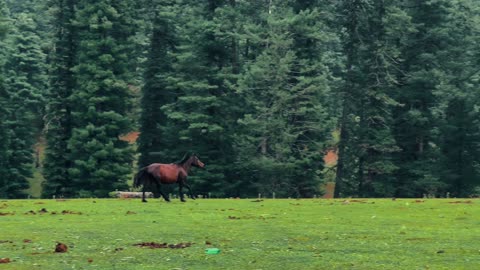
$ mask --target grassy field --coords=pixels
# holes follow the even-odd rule
[[[139,199],[88,199],[84,200],[10,200],[0,201],[0,258],[8,258],[11,262],[0,264],[0,269],[219,269],[460,269],[480,269],[480,201],[467,199],[438,199],[416,200],[412,199],[382,200],[377,199],[347,200],[263,200],[190,200],[186,203],[181,203],[177,200],[171,203],[152,199],[144,205]],[[68,246],[68,251],[64,253],[54,253],[58,241]],[[156,242],[160,248],[139,247],[135,244]],[[205,248],[220,248],[220,254],[205,254]]]

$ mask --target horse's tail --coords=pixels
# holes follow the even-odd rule
[[[142,185],[145,185],[147,180],[149,179],[148,174],[147,167],[142,167],[136,175],[135,175],[133,183],[133,187],[136,188]]]

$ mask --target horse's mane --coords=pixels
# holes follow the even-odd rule
[[[187,161],[188,161],[191,156],[191,154],[187,153],[186,153],[183,158],[179,161],[175,162],[175,164],[179,164],[177,165],[183,164]]]

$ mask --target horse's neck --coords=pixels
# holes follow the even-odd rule
[[[189,159],[182,164],[181,165],[187,173],[189,172],[192,165],[192,163],[191,159]]]

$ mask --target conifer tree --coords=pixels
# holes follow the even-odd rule
[[[69,141],[70,159],[74,161],[69,171],[73,185],[78,196],[106,196],[112,190],[126,188],[127,178],[131,171],[132,150],[127,142],[120,140],[119,136],[129,131],[132,125],[127,116],[131,101],[131,94],[128,83],[128,50],[131,43],[129,39],[133,35],[134,27],[128,13],[131,1],[97,1],[86,0],[80,1],[76,18],[79,40],[77,58],[78,64],[73,68],[77,86],[71,97],[73,122],[72,136]]]
[[[6,60],[7,79],[5,83],[7,97],[5,125],[8,149],[6,161],[7,172],[4,176],[6,180],[5,194],[9,197],[20,197],[24,196],[23,190],[28,188],[28,178],[32,176],[33,158],[33,146],[42,126],[43,104],[44,94],[47,88],[46,79],[45,55],[40,48],[40,39],[36,32],[36,24],[29,14],[21,13],[16,15],[12,31],[7,42],[8,50]]]
[[[425,194],[435,194],[446,187],[439,174],[440,168],[439,158],[440,154],[438,146],[438,120],[433,113],[438,101],[435,97],[435,93],[447,71],[442,64],[443,60],[441,55],[450,49],[449,45],[451,33],[447,30],[450,1],[439,0],[441,1],[425,1],[419,2],[411,1],[412,7],[409,11],[415,30],[408,37],[407,42],[402,50],[402,54],[405,60],[401,65],[404,75],[400,79],[401,84],[396,99],[402,106],[396,108],[395,112],[396,116],[394,126],[395,138],[401,150],[396,156],[396,163],[399,168],[396,174],[398,181],[397,185],[396,196],[421,196]]]
[[[161,1],[159,2],[153,2],[154,16],[149,51],[147,57],[144,78],[144,85],[142,90],[140,128],[140,135],[138,143],[138,150],[140,154],[139,162],[139,166],[142,167],[155,162],[159,162],[159,158],[168,156],[170,148],[169,144],[174,138],[171,133],[166,132],[169,122],[164,112],[161,107],[174,101],[173,89],[169,88],[168,78],[171,76],[172,70],[173,58],[172,54],[176,44],[175,35],[175,15],[174,11],[176,7],[172,1]]]
[[[239,120],[240,126],[236,144],[240,160],[247,170],[256,172],[252,180],[260,193],[269,193],[274,192],[279,196],[311,197],[318,191],[322,166],[322,155],[327,132],[330,128],[324,105],[321,101],[327,94],[329,73],[326,63],[326,55],[321,53],[323,46],[333,40],[316,8],[300,10],[296,15],[292,7],[275,1],[275,5],[267,5],[265,11],[266,16],[265,27],[269,31],[257,33],[257,37],[251,36],[252,40],[259,40],[264,48],[260,55],[247,67],[244,76],[240,79],[238,91],[246,97],[247,109],[244,117]],[[311,42],[312,47],[304,46],[303,42]]]
[[[50,197],[53,195],[70,197],[74,195],[73,183],[69,171],[73,163],[68,146],[68,142],[72,135],[73,123],[71,96],[75,88],[75,78],[72,69],[76,64],[77,46],[77,31],[74,25],[75,13],[75,0],[58,0],[53,3],[51,8],[55,16],[53,20],[54,30],[55,28],[54,50],[51,55],[51,61],[52,69],[50,77],[51,84],[48,102],[46,130],[47,142],[46,154],[43,173],[46,180],[43,186],[43,196]]]
[[[296,75],[291,81],[294,98],[293,103],[295,120],[291,124],[299,134],[293,146],[295,172],[291,181],[298,195],[304,197],[311,197],[319,192],[319,184],[324,180],[321,174],[323,167],[323,156],[327,147],[330,132],[333,128],[335,100],[332,98],[336,80],[335,76],[331,70],[338,67],[340,48],[338,38],[331,26],[333,10],[334,6],[321,1],[295,1],[291,4],[294,14],[291,29],[294,45],[292,49],[295,53],[297,60],[291,72]]]
[[[406,35],[411,32],[410,19],[397,5],[394,1],[357,1],[344,1],[340,7],[343,13],[343,21],[346,31],[344,37],[344,52],[346,57],[345,84],[341,93],[343,98],[343,108],[340,124],[341,131],[339,151],[339,159],[336,182],[336,196],[357,194],[361,196],[392,196],[395,192],[395,180],[393,175],[397,167],[392,161],[394,153],[399,151],[392,133],[392,110],[399,104],[392,98],[398,82],[399,70],[398,64],[401,60],[400,50]]]
[[[4,0],[1,0],[0,3],[0,198],[7,198],[7,193],[6,186],[9,179],[6,177],[8,170],[7,165],[9,140],[7,136],[6,122],[8,113],[7,107],[8,101],[8,95],[4,84],[5,78],[5,72],[4,67],[6,55],[6,45],[4,40],[8,30],[8,20],[7,16],[8,14],[6,5]]]
[[[170,160],[183,156],[187,152],[194,152],[209,165],[206,170],[198,171],[189,178],[197,193],[204,194],[215,190],[219,195],[223,193],[221,188],[225,178],[225,166],[231,158],[228,153],[230,154],[231,144],[228,140],[230,134],[226,131],[229,109],[226,99],[229,94],[225,84],[225,76],[224,71],[232,66],[231,54],[229,54],[229,49],[232,44],[231,39],[218,36],[217,28],[221,24],[216,21],[217,11],[226,5],[226,1],[213,1],[203,2],[193,1],[182,7],[182,13],[179,32],[180,37],[175,53],[174,75],[169,80],[169,87],[175,95],[175,101],[162,107],[170,121],[168,133],[176,136],[175,140],[170,141]]]
[[[432,113],[435,118],[438,128],[436,129],[435,148],[439,157],[437,168],[438,177],[444,185],[439,189],[433,191],[434,195],[446,196],[447,191],[451,196],[462,197],[471,196],[480,185],[480,169],[478,161],[480,157],[480,128],[478,124],[480,115],[476,107],[480,99],[480,94],[476,90],[479,86],[479,73],[478,63],[480,63],[480,28],[478,24],[480,17],[480,2],[466,0],[447,5],[448,14],[446,22],[442,29],[446,34],[442,39],[445,46],[437,55],[442,67],[443,75],[439,84],[434,91],[436,103]]]

